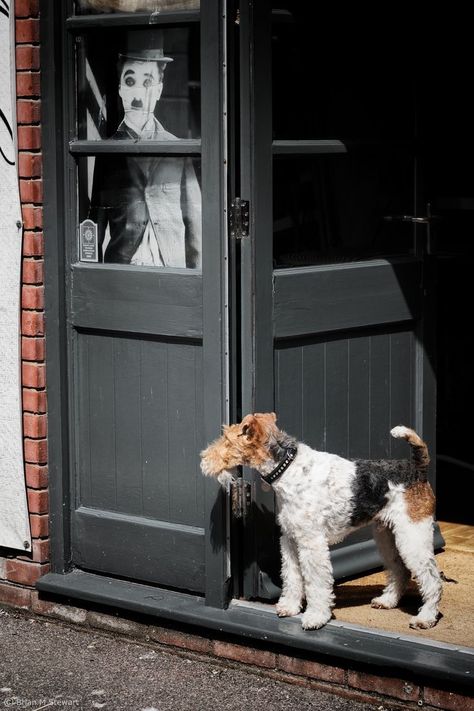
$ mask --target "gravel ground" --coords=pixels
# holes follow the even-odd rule
[[[73,626],[0,608],[0,709],[27,709],[34,711],[42,709],[82,711],[87,709],[103,709],[107,711],[195,711],[219,710],[246,711],[264,706],[266,711],[304,711],[311,709],[334,711],[372,711],[384,708],[356,702],[316,690],[272,679],[244,667],[189,653],[170,653],[153,646],[116,636],[111,633]]]

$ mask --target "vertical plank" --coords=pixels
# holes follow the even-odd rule
[[[302,388],[303,384],[302,371],[302,359],[303,347],[294,346],[279,348],[276,352],[276,391],[275,395],[277,408],[278,423],[280,427],[297,438],[301,440],[303,427],[302,416]]]
[[[326,378],[325,389],[326,393],[327,433],[326,447],[328,452],[332,452],[344,457],[348,456],[348,399],[347,395],[348,389],[348,342],[346,338],[341,340],[331,340],[326,343]]]
[[[163,342],[153,342],[142,343],[141,354],[141,445],[143,460],[143,515],[160,520],[168,520],[170,512],[169,501],[168,458],[168,421],[167,346]]]
[[[91,481],[91,455],[90,432],[91,425],[90,410],[90,400],[88,383],[89,377],[89,340],[87,335],[79,332],[76,336],[76,361],[75,366],[77,389],[77,429],[75,437],[75,458],[76,464],[75,499],[74,504],[76,508],[82,504],[90,504],[92,498]]]
[[[194,450],[196,423],[195,392],[195,367],[194,346],[168,344],[168,400],[169,454],[170,518],[173,522],[199,526],[203,524],[202,518],[197,511],[195,496],[195,480],[199,472],[198,453]]]
[[[138,340],[123,338],[116,338],[114,342],[114,372],[116,451],[116,479],[117,489],[116,500],[117,510],[132,515],[142,515],[142,460],[140,431],[141,427],[141,415],[139,403],[140,397],[140,364],[139,360],[140,344]]]
[[[414,417],[412,359],[412,343],[413,337],[411,332],[398,332],[390,335],[391,371],[390,386],[390,428],[400,424],[410,427],[414,427]],[[396,458],[406,457],[409,453],[407,444],[402,440],[396,440],[390,436],[390,456]]]
[[[349,399],[348,405],[349,431],[348,454],[349,458],[370,458],[370,395],[369,388],[370,352],[368,335],[350,338],[348,347],[349,371],[348,393]]]
[[[370,337],[370,430],[371,434],[370,457],[376,459],[389,457],[390,419],[390,357],[389,338],[387,334],[377,334]]]
[[[205,491],[204,480],[200,471],[199,454],[206,445],[204,433],[204,392],[203,379],[204,375],[203,368],[203,350],[201,346],[196,345],[194,348],[194,402],[195,412],[194,439],[193,452],[194,450],[194,491],[196,506],[196,521],[202,522],[198,525],[204,525],[205,517]]]
[[[302,394],[302,417],[303,421],[302,432],[303,441],[320,451],[324,451],[326,444],[326,392],[324,384],[325,372],[325,349],[324,344],[318,342],[305,345],[302,350],[302,365],[303,371]]]
[[[90,431],[91,475],[92,483],[90,504],[94,507],[114,510],[116,506],[116,496],[115,421],[114,366],[113,338],[88,335],[89,347],[88,371],[85,375],[84,387],[88,387],[90,407]]]

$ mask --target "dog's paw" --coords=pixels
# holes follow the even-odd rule
[[[371,602],[371,607],[375,609],[392,609],[397,607],[398,602],[392,598],[388,596],[381,595],[381,596],[373,598]]]
[[[281,598],[276,605],[276,612],[279,617],[290,617],[295,616],[299,614],[302,608],[302,606],[300,602],[288,599]]]
[[[409,627],[413,629],[429,629],[433,627],[437,624],[438,618],[422,618],[419,616],[415,616],[410,619],[409,623]]]
[[[302,629],[309,630],[318,629],[324,626],[330,620],[332,615],[330,610],[326,612],[306,610],[302,617]]]

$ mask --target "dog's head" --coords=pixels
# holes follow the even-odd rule
[[[228,482],[229,477],[233,477],[232,470],[239,466],[246,465],[252,467],[257,467],[269,459],[269,444],[278,430],[276,423],[276,413],[254,413],[246,415],[240,423],[232,425],[224,425],[222,436],[209,445],[206,449],[201,452],[201,471],[206,475],[217,477],[220,483]]]

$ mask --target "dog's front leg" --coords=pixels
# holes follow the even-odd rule
[[[281,572],[283,585],[282,588],[282,593],[276,607],[277,614],[281,617],[285,617],[297,615],[301,611],[304,592],[302,575],[300,569],[296,544],[287,536],[283,534],[280,540],[281,555],[282,567]]]
[[[302,629],[317,629],[325,625],[331,618],[331,609],[334,603],[334,595],[333,590],[334,582],[328,544],[324,537],[304,535],[297,541],[299,562],[304,582],[304,591],[306,598],[307,606],[302,618]]]

